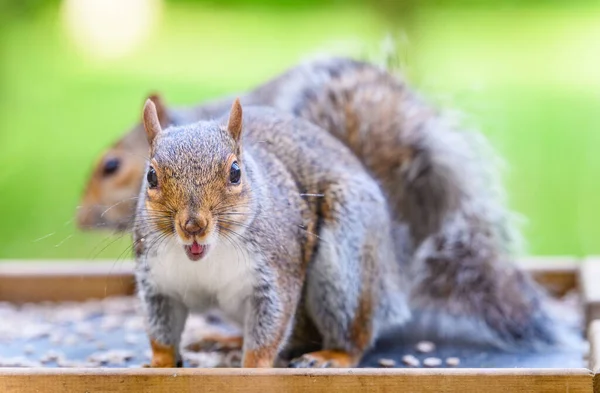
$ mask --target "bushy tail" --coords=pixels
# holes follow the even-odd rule
[[[522,246],[516,218],[507,208],[497,169],[499,162],[483,136],[475,132],[457,131],[452,125],[439,118],[432,120],[407,139],[407,143],[415,154],[402,170],[403,208],[414,242],[407,269],[410,276],[412,306],[418,319],[425,324],[434,322],[439,333],[449,335],[458,328],[470,330],[466,335],[505,349],[536,349],[573,341],[547,307],[547,296],[526,273],[518,268],[514,262],[514,255]]]
[[[496,246],[490,244],[484,229],[464,227],[460,229],[462,218],[454,218],[453,223],[441,229],[449,231],[433,235],[421,244],[414,256],[412,273],[411,304],[422,325],[430,324],[443,336],[463,335],[475,341],[488,343],[503,349],[539,349],[573,342],[574,337],[568,338],[566,326],[550,313],[548,297],[528,275],[513,264],[510,260],[496,254]]]

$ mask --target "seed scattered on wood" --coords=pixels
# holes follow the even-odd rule
[[[93,341],[95,336],[95,332],[94,328],[91,324],[84,322],[85,323],[80,323],[75,325],[74,327],[75,333],[85,340],[89,342]]]
[[[396,366],[396,362],[392,359],[383,358],[379,359],[378,364],[382,367],[390,368]]]
[[[76,335],[70,335],[66,337],[65,336],[63,343],[68,346],[72,346],[76,345],[79,341]]]
[[[182,357],[184,361],[188,363],[192,367],[202,367],[200,368],[216,367],[220,366],[224,359],[224,358],[220,353],[216,352],[186,352],[188,351],[182,353]],[[224,367],[230,367],[229,365]]]
[[[418,352],[425,353],[429,353],[434,351],[436,347],[434,343],[430,341],[421,341],[417,343],[416,348]]]
[[[52,360],[56,360],[65,356],[60,352],[58,352],[54,350],[50,350],[45,354],[52,362]]]
[[[129,360],[135,357],[134,356],[133,352],[126,350],[115,349],[117,350],[112,350],[100,352],[93,353],[88,357],[88,361],[94,363],[100,364],[123,365]]]
[[[138,317],[133,317],[125,319],[124,325],[125,329],[129,331],[143,331],[145,327],[143,318],[140,316],[136,316]]]
[[[402,362],[406,365],[410,367],[418,367],[420,366],[420,362],[419,359],[412,355],[406,355],[402,357]]]
[[[440,358],[432,357],[428,357],[423,360],[423,365],[427,367],[438,367],[442,364],[442,360]]]
[[[52,335],[49,340],[52,344],[57,345],[62,344],[62,336],[55,334],[56,335]]]
[[[127,334],[125,338],[125,343],[131,345],[135,345],[138,341],[138,340],[136,336],[132,334]]]
[[[42,365],[38,362],[33,361],[22,356],[15,357],[10,357],[4,358],[0,357],[0,367],[39,367]]]
[[[122,326],[123,322],[122,318],[120,316],[116,315],[106,315],[102,321],[100,327],[102,330],[107,331],[111,331],[116,329]]]
[[[460,363],[460,359],[457,357],[450,357],[446,359],[446,364],[451,367],[457,367]]]
[[[53,350],[49,350],[39,358],[39,361],[44,364],[52,362],[57,362],[61,361],[65,359],[65,355],[63,353]]]
[[[0,366],[15,367],[128,367],[132,364],[145,363],[151,358],[151,351],[145,351],[147,339],[143,314],[138,301],[135,297],[115,297],[101,300],[93,300],[81,302],[48,302],[19,305],[0,302],[0,319],[15,322],[10,324],[0,324],[0,348],[5,349],[4,343],[9,343],[9,352],[13,343],[20,343],[21,358],[10,352],[6,358],[0,357]],[[192,314],[188,319],[183,336],[190,341],[214,333],[216,328],[219,332],[236,334],[238,329],[225,319],[208,321],[209,317],[205,314],[198,315]],[[198,353],[184,358],[187,364],[197,367],[239,367],[241,363],[241,353],[238,349],[228,352]],[[69,348],[68,357],[57,349],[61,347]],[[127,349],[112,349],[118,341]]]
[[[62,367],[66,368],[71,367],[78,367],[78,363],[74,361],[64,358],[60,358],[56,360],[56,363],[58,367]]]
[[[238,350],[234,350],[229,352],[225,355],[224,360],[225,367],[233,368],[234,367],[241,367],[242,357],[242,352]]]

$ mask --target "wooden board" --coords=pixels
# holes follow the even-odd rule
[[[583,261],[581,267],[579,274],[579,278],[582,296],[585,307],[586,319],[588,321],[592,321],[600,318],[600,257],[588,258]]]
[[[0,301],[6,301],[16,303],[51,301],[80,301],[93,298],[104,298],[110,296],[128,295],[134,293],[133,265],[132,261],[83,261],[59,262],[49,261],[29,262],[6,261],[0,263]]]
[[[108,296],[129,295],[134,293],[133,261],[128,260],[114,261],[70,261],[66,262],[46,261],[33,261],[21,262],[13,260],[9,261],[0,261],[0,301],[7,301],[16,303],[50,301],[79,301],[91,298],[103,298]],[[577,275],[578,261],[569,257],[558,257],[552,258],[545,257],[541,258],[526,258],[519,260],[519,264],[525,269],[529,271],[536,280],[554,294],[561,295],[574,288],[577,284]]]
[[[496,369],[427,370],[377,369],[321,369],[305,370],[281,369],[109,369],[0,369],[0,392],[44,392],[48,393],[81,392],[131,392],[135,391],[178,392],[206,391],[211,392],[327,392],[343,392],[347,393],[372,391],[381,392],[480,392],[493,393],[522,392],[550,392],[590,393],[593,388],[593,376],[590,370],[584,369],[545,370],[535,369],[500,370]]]

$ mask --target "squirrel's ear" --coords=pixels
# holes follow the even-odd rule
[[[156,108],[157,115],[159,122],[162,127],[169,127],[170,121],[167,109],[161,96],[157,93],[151,93],[148,97],[154,104]]]
[[[232,106],[229,117],[228,121],[227,128],[230,134],[236,142],[239,141],[241,135],[242,129],[242,107],[239,98],[236,98]]]
[[[155,105],[151,99],[147,99],[144,107],[143,114],[143,123],[148,139],[149,144],[152,145],[154,139],[162,130]]]

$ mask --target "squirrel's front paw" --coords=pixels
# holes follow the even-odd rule
[[[159,368],[163,368],[182,367],[182,361],[177,359],[176,350],[175,346],[164,345],[157,342],[151,339],[152,359],[149,365],[145,364],[143,367]]]
[[[356,361],[351,355],[344,351],[326,350],[313,352],[303,355],[290,361],[289,367],[296,368],[343,368],[355,366]]]
[[[174,367],[181,368],[183,367],[183,363],[181,360],[179,361],[174,365],[164,363],[154,362],[154,359],[150,364],[146,363],[142,365],[142,368],[172,368]]]

